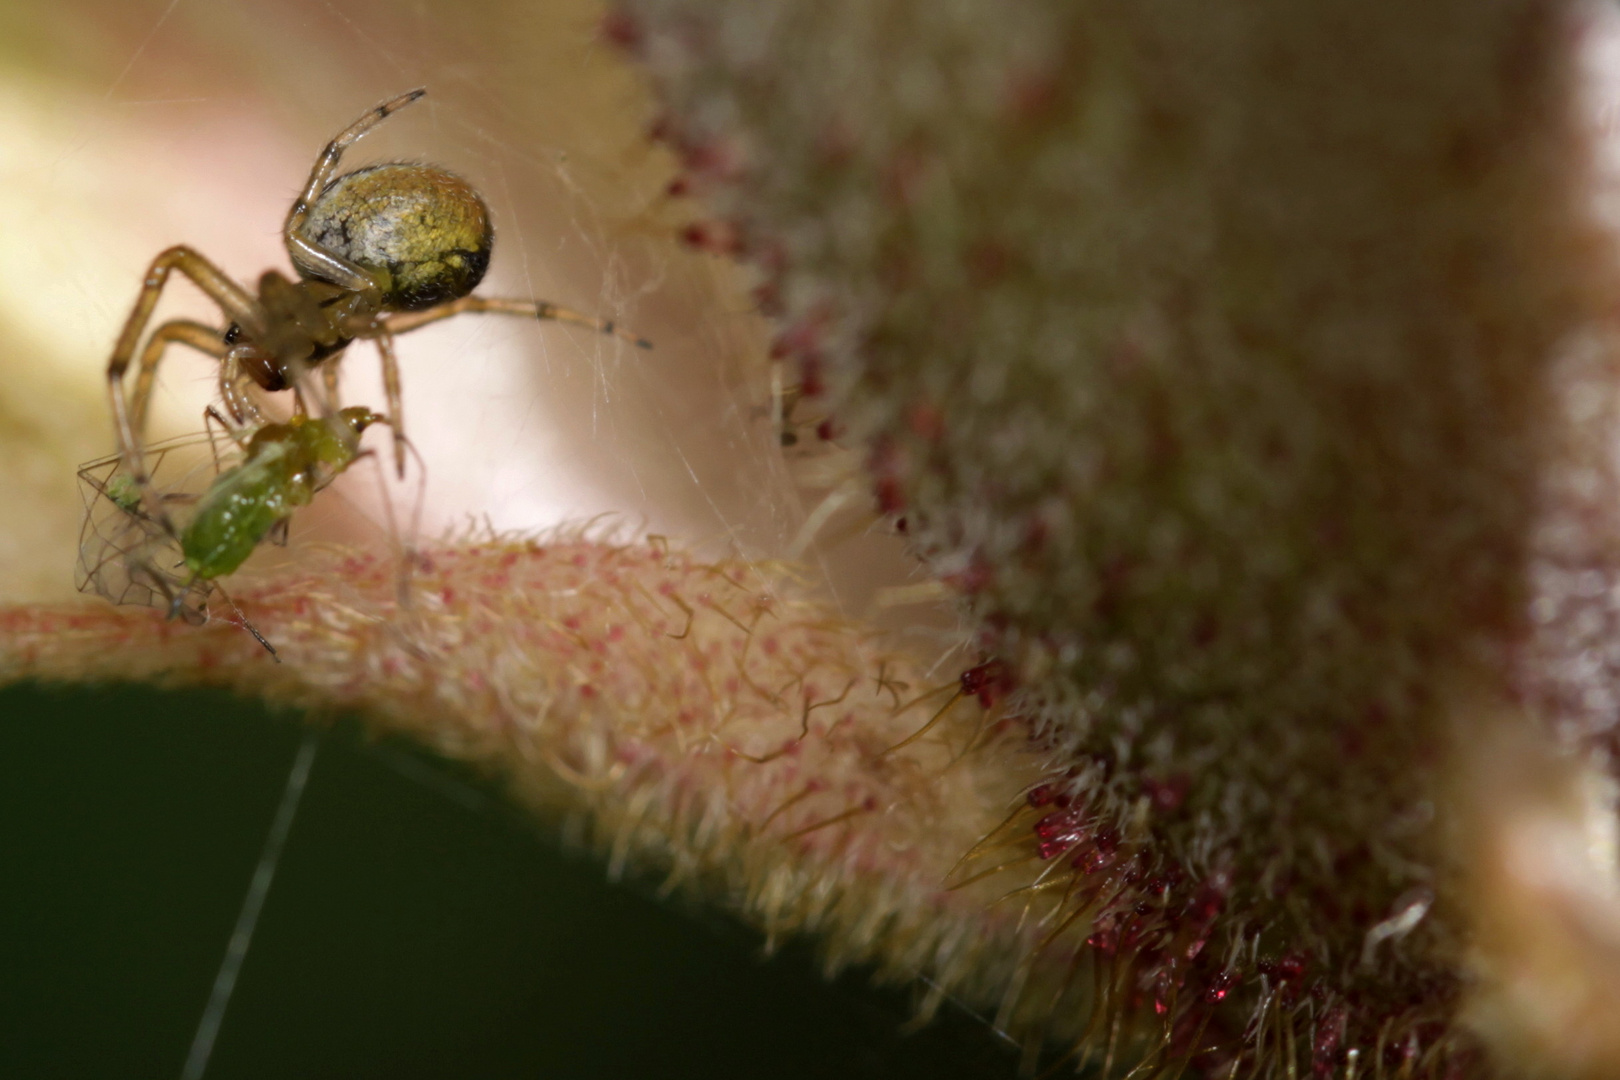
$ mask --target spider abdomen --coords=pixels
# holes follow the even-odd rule
[[[430,166],[397,163],[370,167],[343,175],[327,186],[314,202],[300,232],[307,240],[372,272],[382,286],[384,307],[393,310],[416,310],[466,296],[479,284],[488,265],[494,235],[487,209],[481,197],[460,177]],[[320,277],[313,267],[298,266],[305,277]]]

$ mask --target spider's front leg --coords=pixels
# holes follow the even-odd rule
[[[177,269],[194,283],[234,322],[252,332],[263,332],[265,317],[259,302],[203,256],[187,246],[174,246],[159,254],[148,269],[139,296],[119,336],[106,371],[119,455],[147,510],[172,535],[173,527],[153,489],[144,461],[144,424],[156,365],[169,342],[184,343],[216,357],[223,356],[227,347],[218,335],[202,325],[178,320],[158,328],[142,355],[133,404],[125,391],[125,376],[171,273]]]
[[[129,404],[131,426],[137,438],[144,440],[147,416],[157,370],[170,344],[183,344],[216,360],[222,359],[226,354],[226,347],[218,330],[189,320],[173,320],[162,324],[151,334],[142,350],[136,375],[134,394]]]
[[[301,245],[293,254],[307,253],[312,269],[332,267],[339,273],[348,273],[354,269],[353,264],[303,240],[301,230],[312,208],[329,182],[345,151],[388,116],[425,96],[426,88],[419,88],[407,92],[368,111],[331,141],[317,158],[300,196],[293,204],[284,223],[283,233],[289,245]],[[341,279],[320,274],[323,278],[343,283]]]

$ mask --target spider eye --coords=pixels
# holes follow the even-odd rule
[[[232,322],[223,335],[223,342],[228,346],[233,346],[238,343],[241,337],[241,328],[239,324]]]

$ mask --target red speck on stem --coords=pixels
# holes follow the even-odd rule
[[[880,187],[883,194],[890,203],[898,207],[909,207],[917,198],[932,164],[932,156],[919,147],[911,147],[897,151],[880,171]]]
[[[830,168],[842,167],[852,161],[857,149],[857,138],[847,123],[837,118],[824,122],[817,134],[814,143],[816,158],[822,166]]]
[[[1194,644],[1200,647],[1206,647],[1214,643],[1219,636],[1220,626],[1219,620],[1213,615],[1206,614],[1197,621],[1194,627],[1192,636]]]
[[[773,317],[781,314],[783,308],[779,283],[772,281],[766,281],[754,287],[752,294],[753,298],[761,313]]]
[[[1011,675],[1005,663],[995,658],[990,658],[963,672],[960,677],[961,692],[965,696],[976,696],[983,707],[988,708],[1011,688]]]
[[[1214,1004],[1223,1000],[1236,985],[1238,981],[1237,974],[1228,968],[1216,974],[1206,988],[1203,994],[1203,1000],[1207,1003]]]
[[[621,9],[614,8],[610,10],[602,16],[598,26],[599,35],[605,40],[620,48],[633,53],[638,53],[644,40],[642,28],[638,20]]]
[[[742,157],[733,142],[718,137],[682,146],[680,150],[684,165],[690,172],[716,180],[727,181],[734,179],[742,170]]]
[[[943,414],[937,407],[927,402],[919,402],[911,407],[908,418],[910,428],[919,437],[932,442],[941,439],[945,432],[945,423]]]
[[[1218,874],[1201,886],[1188,906],[1185,914],[1196,925],[1202,926],[1213,922],[1224,906],[1227,878]]]
[[[1049,527],[1047,522],[1037,519],[1031,521],[1027,524],[1021,549],[1024,553],[1032,555],[1037,554],[1045,548],[1049,537]]]
[[[680,234],[681,241],[693,249],[716,255],[735,255],[741,253],[744,247],[740,231],[730,223],[719,221],[706,221],[689,224]]]
[[[1050,72],[1042,70],[1025,70],[1012,73],[1008,79],[1004,107],[1009,120],[1026,123],[1036,121],[1051,111],[1058,99],[1059,86],[1057,78]]]
[[[1111,857],[1099,849],[1092,846],[1075,857],[1071,862],[1072,867],[1088,875],[1096,873],[1107,868],[1112,861]]]
[[[874,485],[874,492],[878,505],[879,512],[886,515],[897,513],[905,508],[906,503],[904,494],[899,480],[893,477],[884,477],[877,480]]]
[[[1057,811],[1047,815],[1036,823],[1033,830],[1040,841],[1037,848],[1039,857],[1044,860],[1054,858],[1071,850],[1079,843],[1086,840],[1090,826],[1090,816],[1082,810],[1076,808]]]
[[[1154,808],[1165,813],[1173,812],[1182,805],[1190,788],[1190,778],[1183,772],[1163,779],[1149,778],[1143,780],[1143,790],[1149,797]]]
[[[986,562],[977,558],[965,568],[957,573],[944,575],[942,579],[966,595],[973,595],[979,593],[990,584],[994,576],[991,566]]]
[[[1260,961],[1256,966],[1261,973],[1272,977],[1277,981],[1281,1000],[1285,1003],[1291,1003],[1298,998],[1300,986],[1307,969],[1307,960],[1302,954],[1290,953],[1279,959],[1266,958]]]
[[[1313,1042],[1312,1070],[1316,1076],[1328,1076],[1333,1072],[1339,1058],[1338,1049],[1346,1030],[1347,1012],[1345,1005],[1340,1003],[1328,1010],[1318,1022]]]
[[[1093,837],[1091,841],[1071,862],[1071,866],[1088,875],[1096,873],[1108,868],[1113,863],[1119,846],[1120,838],[1118,831],[1111,826],[1098,831]]]
[[[772,355],[778,357],[790,355],[801,356],[818,353],[823,345],[826,324],[831,316],[826,309],[817,309],[786,328],[772,345]]]
[[[814,399],[824,394],[826,390],[825,377],[823,371],[823,362],[819,353],[801,353],[800,358],[800,390],[806,398]]]
[[[1034,825],[1033,830],[1040,839],[1051,839],[1068,835],[1079,835],[1085,823],[1084,815],[1074,810],[1068,810],[1051,813],[1042,818]]]
[[[987,238],[974,242],[964,257],[969,280],[976,287],[984,287],[995,284],[1005,278],[1012,264],[1012,253],[1005,244],[997,240]]]

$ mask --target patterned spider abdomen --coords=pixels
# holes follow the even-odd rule
[[[494,234],[485,202],[463,179],[431,166],[397,163],[370,167],[343,175],[330,183],[312,205],[301,232],[306,239],[369,270],[382,281],[384,306],[391,310],[417,310],[469,295],[487,270]],[[298,270],[307,277],[317,276],[301,265]]]

